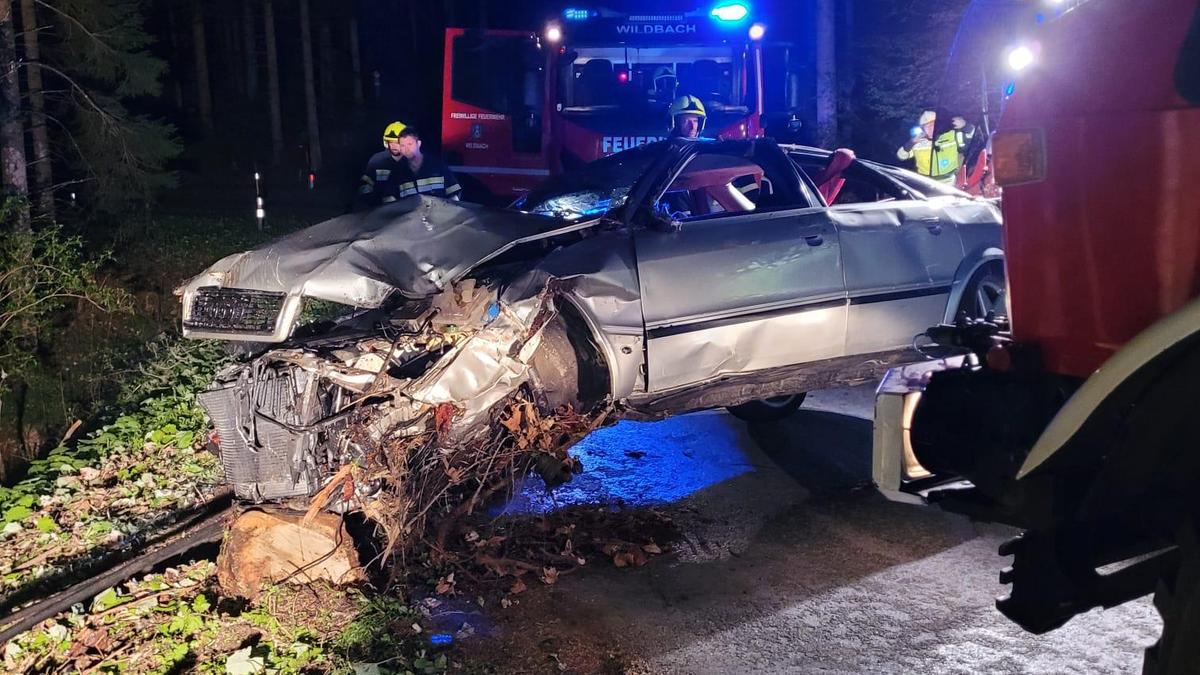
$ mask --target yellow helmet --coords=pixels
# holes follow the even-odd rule
[[[684,95],[676,99],[671,105],[669,109],[670,117],[674,125],[676,117],[682,114],[693,114],[699,116],[700,120],[700,129],[703,130],[706,119],[706,112],[703,104],[698,97],[691,95]]]
[[[387,148],[389,142],[396,141],[398,140],[402,132],[406,129],[406,125],[399,121],[395,121],[389,124],[388,124],[383,133],[383,144],[384,148]]]

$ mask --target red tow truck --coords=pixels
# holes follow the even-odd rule
[[[1110,607],[1151,593],[1165,623],[1160,641],[1146,652],[1144,673],[1200,673],[1200,187],[1200,4],[1195,0],[1077,0],[1030,43],[1035,62],[1017,84],[993,141],[996,182],[1002,185],[1009,316],[930,329],[925,351],[941,358],[890,372],[877,391],[874,472],[878,487],[890,497],[922,500],[981,519],[1009,523],[1024,531],[999,549],[1013,561],[999,576],[1011,591],[996,603],[1000,612],[1032,632],[1045,632],[1094,607]]]
[[[570,7],[548,22],[541,33],[447,28],[445,41],[442,151],[469,193],[508,202],[549,176],[619,151],[666,137],[670,126],[668,107],[678,95],[696,94],[708,109],[704,137],[745,138],[762,136],[763,90],[762,40],[766,26],[755,21],[749,5],[742,0],[721,0],[686,12],[619,13],[594,7]]]

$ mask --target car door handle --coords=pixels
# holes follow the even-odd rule
[[[926,222],[925,225],[926,229],[933,235],[940,235],[943,230],[943,226],[938,222]]]
[[[823,237],[820,235],[808,235],[804,237],[807,244],[814,247],[819,246],[823,244]]]

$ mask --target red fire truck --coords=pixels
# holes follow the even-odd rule
[[[1146,654],[1145,673],[1200,673],[1200,352],[1200,111],[1200,4],[1195,0],[1069,0],[1061,17],[1048,23],[1020,56],[1030,67],[1018,82],[993,141],[996,181],[1002,186],[1009,317],[930,329],[928,351],[943,358],[888,373],[877,395],[874,472],[880,488],[892,497],[916,497],[983,519],[1009,523],[1024,530],[999,551],[1014,558],[1000,576],[1011,592],[996,604],[1005,615],[1034,633],[1052,630],[1089,608],[1113,606],[1153,592],[1164,622],[1163,636]]]
[[[445,42],[442,151],[471,196],[510,201],[547,176],[638,145],[664,138],[669,130],[668,107],[675,97],[689,93],[702,99],[708,113],[704,136],[727,138],[759,137],[763,108],[761,40],[766,28],[752,19],[749,5],[739,0],[725,0],[713,5],[682,13],[622,14],[598,8],[571,7],[547,23],[540,34],[515,31],[447,29]]]

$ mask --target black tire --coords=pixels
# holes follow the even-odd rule
[[[1200,672],[1200,618],[1200,544],[1197,540],[1200,533],[1193,518],[1185,518],[1178,530],[1177,542],[1181,556],[1181,564],[1177,570],[1161,579],[1154,596],[1154,604],[1163,618],[1163,631],[1158,641],[1144,652],[1143,675],[1190,675]]]
[[[979,320],[987,318],[988,312],[993,312],[998,317],[1007,315],[1006,296],[1007,287],[1003,264],[999,261],[991,261],[980,267],[968,283],[965,289],[956,312],[956,319],[970,319]]]
[[[807,393],[789,395],[777,396],[762,400],[752,401],[727,408],[732,415],[748,422],[765,422],[782,420],[794,414],[802,405]]]
[[[589,412],[604,401],[609,390],[609,385],[599,351],[586,332],[586,326],[570,307],[559,306],[559,316],[543,327],[541,345],[535,353],[531,363],[531,382],[539,402],[547,413],[563,405],[569,405],[581,413]]]

